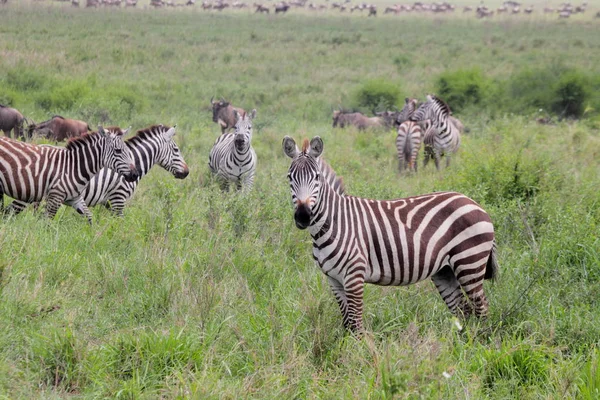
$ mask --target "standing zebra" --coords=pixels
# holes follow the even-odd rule
[[[0,210],[3,210],[3,194],[7,195],[22,202],[31,203],[47,200],[46,213],[51,219],[63,203],[74,207],[79,213],[85,215],[91,224],[91,214],[82,198],[82,192],[90,180],[102,168],[107,167],[113,169],[124,176],[126,180],[133,181],[137,179],[138,174],[129,151],[122,140],[122,133],[108,132],[100,126],[98,133],[86,134],[67,143],[66,147],[42,146],[20,142],[0,136]]]
[[[89,182],[82,194],[83,199],[88,208],[101,204],[106,205],[117,215],[122,216],[125,204],[133,194],[140,180],[149,172],[153,165],[157,164],[173,174],[176,179],[184,179],[189,173],[188,167],[184,161],[179,149],[174,140],[175,128],[161,125],[156,125],[138,131],[136,135],[124,142],[131,152],[133,160],[139,175],[135,181],[128,181],[113,170],[108,168],[101,169]],[[19,213],[27,204],[16,200],[11,205],[12,209]],[[123,132],[117,127],[111,127],[107,130],[124,134],[129,130]]]
[[[396,145],[399,163],[399,171],[402,172],[404,168],[411,170],[417,171],[417,163],[416,161],[419,150],[421,146],[421,141],[422,131],[420,125],[413,121],[405,121],[400,126],[397,131]]]
[[[242,188],[244,192],[248,192],[252,189],[256,167],[257,159],[255,152],[251,145],[252,133],[252,121],[256,115],[255,108],[250,114],[246,113],[239,114],[236,109],[234,112],[237,119],[234,133],[225,133],[218,137],[210,152],[209,159],[209,166],[212,172],[217,175],[221,183],[221,190],[227,190],[229,183],[235,183],[238,190]]]
[[[495,278],[498,267],[493,226],[488,214],[472,200],[457,192],[443,192],[387,201],[370,200],[345,195],[343,186],[333,170],[320,157],[323,150],[323,142],[318,136],[304,143],[301,152],[292,138],[286,136],[283,140],[283,148],[286,155],[293,159],[288,173],[291,189],[295,223],[299,229],[308,229],[312,238],[314,259],[327,277],[341,310],[345,327],[359,333],[362,329],[363,293],[364,283],[383,285],[408,285],[431,277],[439,292],[452,313],[467,316],[474,310],[477,316],[487,316],[488,303],[483,290],[483,280]]]
[[[449,106],[441,99],[433,95],[427,95],[427,101],[424,103],[411,115],[410,120],[420,122],[424,133],[423,141],[425,145],[425,150],[424,167],[426,166],[430,158],[434,158],[436,167],[439,171],[439,163],[440,159],[444,154],[446,157],[446,166],[448,167],[450,163],[450,154],[454,153],[458,150],[460,143],[460,134],[459,130],[450,118],[451,114]]]

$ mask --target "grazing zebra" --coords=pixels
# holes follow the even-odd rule
[[[291,137],[283,138],[283,148],[286,155],[293,159],[288,174],[291,190],[295,223],[299,229],[308,229],[312,238],[314,259],[327,277],[341,310],[345,327],[357,332],[362,331],[363,290],[365,282],[381,285],[408,285],[431,277],[452,314],[468,316],[473,310],[477,316],[487,316],[488,304],[483,289],[483,280],[495,278],[498,267],[493,226],[489,215],[474,201],[457,192],[443,192],[387,201],[370,200],[346,195],[342,184],[333,171],[320,157],[323,150],[323,142],[318,136],[304,143],[301,152]]]
[[[446,155],[446,166],[448,167],[450,163],[450,154],[454,153],[458,150],[460,143],[460,134],[459,130],[450,118],[451,111],[448,105],[441,99],[433,95],[427,95],[427,101],[424,103],[411,115],[410,120],[420,122],[423,130],[423,141],[425,145],[425,150],[424,167],[426,166],[430,158],[434,158],[436,167],[439,171],[439,162],[442,155]]]
[[[20,142],[0,136],[0,211],[3,207],[3,194],[26,203],[34,203],[47,199],[46,212],[48,217],[53,218],[62,203],[72,206],[91,223],[91,214],[82,198],[81,194],[92,177],[105,167],[113,169],[130,181],[136,181],[138,174],[130,152],[122,140],[122,133],[107,131],[100,127],[97,133],[85,134],[68,142],[66,147],[43,146]]]
[[[422,131],[420,125],[413,121],[405,121],[400,126],[397,131],[396,145],[399,163],[399,171],[401,172],[405,169],[417,171],[417,163],[416,161],[419,150],[421,146],[421,141]]]
[[[175,127],[171,128],[163,125],[156,125],[138,131],[136,135],[124,142],[131,152],[133,160],[139,175],[135,181],[129,181],[111,169],[103,168],[92,178],[82,193],[83,200],[88,207],[92,207],[101,204],[110,208],[115,214],[122,216],[125,205],[134,192],[140,180],[149,172],[153,165],[157,164],[173,174],[176,179],[184,179],[189,173],[188,167],[184,161],[179,149],[173,138],[175,134]],[[12,209],[18,213],[28,204],[15,200],[11,205]],[[123,132],[117,127],[111,127],[107,130],[124,134],[129,130]]]
[[[256,115],[255,108],[250,114],[246,113],[238,114],[237,110],[234,110],[237,120],[234,133],[226,133],[218,137],[210,152],[209,159],[209,166],[212,172],[217,175],[221,182],[221,186],[222,190],[227,190],[229,183],[235,183],[238,190],[242,188],[244,192],[248,192],[252,189],[256,167],[257,159],[255,152],[251,145],[252,133],[252,121]]]

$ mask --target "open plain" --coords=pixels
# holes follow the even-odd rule
[[[28,119],[40,122],[56,114],[100,124],[140,129],[153,124],[177,125],[176,139],[191,171],[186,180],[176,180],[158,166],[142,181],[121,219],[102,207],[94,208],[91,226],[70,207],[63,207],[52,221],[33,209],[0,219],[0,398],[399,398],[598,399],[600,395],[600,39],[596,8],[564,20],[541,13],[544,2],[536,1],[537,14],[478,19],[461,11],[464,1],[449,15],[377,15],[292,10],[284,15],[255,14],[252,10],[202,11],[200,6],[153,10],[146,2],[133,9],[71,7],[69,3],[12,1],[0,6],[0,102],[19,109]],[[280,147],[284,134],[299,140],[319,135],[325,143],[324,157],[344,180],[349,194],[370,198],[389,199],[451,189],[473,198],[490,214],[496,230],[500,268],[498,280],[484,284],[491,305],[488,319],[459,321],[452,317],[430,280],[406,287],[365,286],[365,336],[359,340],[343,329],[341,317],[324,275],[313,263],[310,234],[295,228],[287,172],[290,162]],[[412,174],[398,173],[394,131],[332,129],[331,110],[341,106],[371,112],[362,93],[383,93],[401,108],[405,97],[424,99],[426,93],[439,93],[468,128],[450,167],[437,172],[432,164]],[[210,99],[223,97],[246,110],[257,109],[252,142],[259,161],[253,190],[247,195],[222,192],[208,169],[208,154],[221,129],[211,120]]]

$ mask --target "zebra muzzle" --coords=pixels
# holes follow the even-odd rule
[[[133,182],[137,180],[139,175],[137,168],[132,164],[133,165],[130,165],[129,173],[125,174],[123,174],[124,179],[128,182]]]
[[[311,215],[311,211],[307,203],[299,203],[295,211],[294,217],[297,228],[302,229],[306,229],[310,225]]]

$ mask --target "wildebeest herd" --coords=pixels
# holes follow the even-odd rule
[[[308,0],[285,0],[273,4],[259,3],[255,2],[251,4],[236,0],[205,0],[200,3],[200,9],[207,11],[213,10],[220,11],[227,9],[252,10],[256,13],[270,14],[271,10],[276,14],[283,14],[292,9],[306,9],[312,11],[321,11],[332,10],[340,12],[359,13],[365,13],[369,16],[376,16],[378,11],[376,4],[362,2],[357,4],[352,4],[350,0],[346,0],[342,2],[332,2],[328,4],[308,2]],[[415,1],[388,5],[384,9],[383,14],[400,15],[428,14],[439,15],[454,13],[458,8],[448,1],[432,2]],[[483,1],[476,7],[467,5],[462,8],[462,14],[474,13],[477,18],[489,18],[495,16],[505,15],[509,16],[530,15],[536,13],[536,8],[532,5],[526,5],[514,0],[505,0],[500,7],[487,6]],[[568,18],[572,15],[579,14],[585,14],[589,4],[585,1],[577,6],[567,1],[556,7],[545,6],[541,11],[545,15],[557,14],[559,18]],[[101,7],[114,8],[138,8],[140,0],[85,0],[85,8],[97,8]],[[155,9],[168,8],[193,8],[196,4],[196,0],[150,0],[149,6]],[[78,7],[82,6],[82,0],[48,0],[60,2],[70,2],[73,7]],[[10,0],[0,0],[0,4],[7,4]],[[600,10],[595,14],[595,18],[600,18]],[[38,2],[47,0],[37,0]]]
[[[389,201],[368,200],[346,195],[343,183],[322,157],[324,142],[319,136],[304,142],[301,149],[287,135],[282,142],[284,153],[293,160],[288,172],[296,226],[301,229],[308,229],[313,239],[314,258],[327,277],[339,305],[345,327],[357,333],[362,331],[363,288],[365,283],[385,285],[405,285],[431,278],[452,313],[459,316],[486,316],[489,304],[483,291],[483,280],[494,278],[498,269],[493,225],[488,214],[472,200],[459,193],[451,192],[434,193]],[[119,216],[140,180],[157,163],[179,179],[187,178],[189,170],[174,139],[176,127],[156,125],[140,130],[131,139],[122,140],[129,130],[99,126],[97,132],[91,132],[88,123],[57,116],[38,124],[28,120],[14,108],[2,106],[0,110],[0,126],[7,135],[13,132],[13,138],[0,136],[0,209],[4,209],[3,194],[15,199],[5,212],[19,213],[29,204],[46,201],[46,215],[53,217],[62,204],[70,205],[92,222],[91,206],[106,205]],[[397,133],[396,145],[401,168],[416,169],[416,155],[424,142],[425,163],[433,157],[438,168],[441,155],[449,156],[458,149],[463,124],[451,115],[450,107],[437,96],[428,95],[421,105],[416,99],[406,98],[403,109],[378,113],[373,117],[337,110],[333,112],[333,127],[345,128],[351,126],[360,131],[368,129],[395,129]],[[230,185],[246,194],[252,189],[258,158],[251,144],[256,109],[248,112],[222,99],[211,98],[212,120],[222,129],[208,155],[208,166],[226,192]],[[58,141],[69,140],[66,146],[38,145],[26,141],[35,136],[41,136]]]

